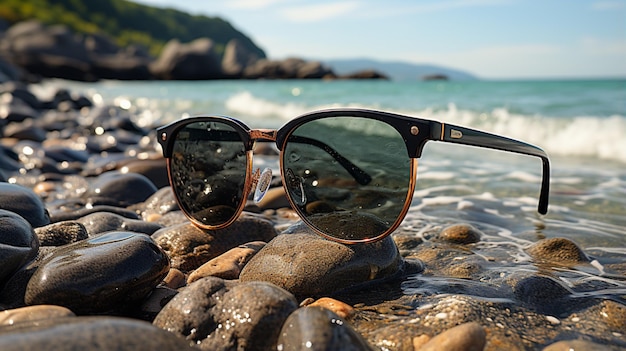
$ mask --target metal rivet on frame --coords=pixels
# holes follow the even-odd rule
[[[163,132],[161,135],[161,137],[162,141],[166,141],[167,139],[167,133]]]
[[[412,126],[410,129],[411,134],[414,135],[418,135],[419,133],[419,128],[416,126]]]

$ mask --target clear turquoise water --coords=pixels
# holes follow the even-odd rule
[[[428,144],[419,163],[417,188],[411,209],[404,223],[405,228],[412,228],[427,222],[427,226],[435,227],[457,222],[468,222],[510,240],[520,240],[520,244],[528,244],[532,238],[565,236],[584,246],[626,254],[626,80],[500,81],[440,82],[345,81],[259,81],[146,82],[116,82],[81,83],[50,80],[39,87],[41,95],[53,91],[52,87],[62,87],[90,96],[98,103],[115,103],[133,111],[140,125],[152,127],[189,115],[208,114],[227,115],[241,119],[252,128],[275,128],[302,113],[326,107],[361,107],[381,109],[480,129],[529,142],[544,148],[552,158],[551,206],[548,216],[539,216],[536,211],[541,167],[538,159],[483,149],[434,143]]]

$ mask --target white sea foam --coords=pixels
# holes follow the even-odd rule
[[[616,115],[605,117],[594,116],[558,117],[516,114],[511,112],[506,108],[496,108],[489,112],[460,109],[453,103],[449,103],[446,109],[399,110],[387,109],[396,112],[474,128],[521,140],[540,146],[551,156],[564,156],[587,157],[617,161],[626,163],[626,116]],[[258,97],[247,91],[233,94],[225,103],[226,108],[236,115],[267,121],[278,118],[283,122],[301,114],[318,109],[337,107],[379,108],[377,106],[365,104],[323,104],[283,103]]]

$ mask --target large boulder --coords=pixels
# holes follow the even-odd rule
[[[58,77],[79,80],[93,80],[94,78],[90,72],[90,66],[91,60],[81,39],[65,26],[57,25],[48,27],[37,21],[32,20],[18,23],[7,30],[0,48],[5,57],[9,57],[13,63],[33,73],[48,77]]]
[[[182,43],[176,39],[172,39],[166,44],[157,60],[150,65],[150,70],[154,76],[160,79],[171,80],[198,80],[217,79],[222,77],[221,64],[219,57],[215,51],[215,47],[213,41],[207,38],[201,38],[188,43]]]
[[[242,75],[246,67],[253,64],[259,60],[259,56],[253,52],[240,41],[235,39],[229,41],[226,47],[222,61],[222,71],[227,78],[240,78]]]
[[[315,61],[309,62],[299,58],[288,58],[284,60],[268,60],[264,59],[256,61],[253,65],[247,66],[243,73],[243,78],[252,79],[262,78],[275,79],[295,79],[320,78],[334,75],[333,71],[319,62]]]

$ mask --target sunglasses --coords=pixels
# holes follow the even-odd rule
[[[278,130],[262,129],[251,129],[239,120],[222,116],[206,116],[185,118],[158,128],[158,139],[166,159],[170,183],[180,208],[192,223],[204,229],[214,230],[226,227],[238,218],[252,192],[254,201],[259,202],[271,184],[271,173],[269,169],[253,171],[252,158],[254,142],[275,142],[280,154],[280,167],[283,185],[289,201],[302,220],[316,232],[329,239],[346,244],[378,241],[391,233],[400,225],[408,210],[414,193],[418,160],[427,141],[441,141],[500,150],[533,156],[541,158],[543,167],[538,213],[547,214],[550,170],[548,155],[541,149],[527,143],[480,131],[430,120],[365,109],[328,109],[305,114],[288,122]]]

